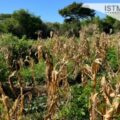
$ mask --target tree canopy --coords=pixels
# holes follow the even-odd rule
[[[13,14],[9,15],[10,14],[6,15],[2,14],[1,16],[2,20],[1,18],[2,21],[0,27],[1,25],[4,32],[9,32],[20,37],[23,37],[21,36],[25,35],[29,38],[35,38],[36,35],[35,34],[36,31],[40,30],[44,31],[45,34],[46,26],[38,16],[35,16],[27,11],[28,10],[20,9],[22,10],[15,11]]]
[[[88,8],[83,7],[83,5],[84,4],[80,3],[73,2],[73,3],[67,6],[60,10],[59,9],[59,14],[65,18],[65,22],[76,21],[77,19],[77,21],[81,19],[94,17],[95,13],[95,11]]]

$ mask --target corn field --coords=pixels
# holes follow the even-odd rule
[[[120,33],[108,35],[110,34],[100,33],[95,27],[91,36],[89,28],[85,28],[80,31],[80,36],[79,38],[55,35],[50,38],[37,40],[37,41],[21,39],[20,40],[10,34],[4,34],[0,36],[0,54],[1,58],[0,65],[0,114],[0,120],[34,120],[30,115],[31,114],[32,116],[31,107],[32,100],[42,97],[46,98],[43,101],[44,105],[44,109],[38,108],[41,112],[37,112],[38,116],[41,114],[42,118],[35,118],[41,120],[71,120],[67,116],[70,111],[74,112],[71,106],[71,101],[76,98],[74,97],[75,93],[72,92],[73,87],[76,85],[80,86],[81,89],[76,89],[79,91],[84,90],[89,87],[90,88],[89,93],[83,96],[83,99],[87,101],[86,110],[88,112],[81,112],[82,106],[81,106],[80,110],[76,108],[76,111],[85,116],[81,119],[79,115],[74,114],[71,118],[73,120],[120,120],[120,64]],[[2,77],[4,68],[5,70],[5,77]],[[84,101],[80,100],[78,104],[82,103]],[[77,97],[78,98],[82,97],[79,94]],[[38,100],[38,105],[42,102]],[[84,118],[86,115],[89,118]],[[37,79],[41,76],[41,79]]]

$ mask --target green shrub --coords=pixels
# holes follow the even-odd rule
[[[107,52],[107,60],[109,63],[113,71],[117,71],[118,69],[119,61],[118,60],[117,49],[115,48],[109,48]]]
[[[1,81],[5,82],[8,76],[9,70],[8,72],[8,67],[4,58],[3,54],[0,53],[0,81]]]
[[[23,67],[20,72],[22,76],[23,77],[25,82],[28,84],[30,83],[32,79],[32,76],[34,73],[35,81],[39,83],[39,84],[44,82],[45,78],[45,65],[44,61],[41,60],[38,64],[34,64],[34,69],[33,69],[30,67]]]
[[[46,104],[46,99],[47,101],[46,96],[41,96],[39,97],[33,98],[31,102],[32,103],[26,104],[25,105],[25,111],[26,115],[25,120],[27,119],[31,120],[29,119],[34,120],[43,120],[44,114],[45,114]]]
[[[72,98],[70,102],[62,108],[59,114],[60,119],[71,120],[85,120],[89,119],[89,114],[88,107],[89,101],[89,97],[91,90],[90,86],[86,86],[84,89],[83,87],[79,85],[74,85],[76,86],[71,87],[71,92]]]

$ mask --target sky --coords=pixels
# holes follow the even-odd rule
[[[120,0],[0,0],[0,13],[13,13],[13,11],[21,9],[25,9],[32,13],[33,14],[41,17],[42,20],[46,22],[63,22],[63,18],[59,15],[58,10],[63,8],[68,5],[74,2],[91,3],[119,3],[120,1]],[[97,16],[98,15],[101,17],[105,16],[101,14],[102,13],[97,12]]]

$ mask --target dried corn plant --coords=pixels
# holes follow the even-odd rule
[[[22,120],[22,118],[24,107],[24,96],[21,90],[21,94],[17,97],[13,103],[12,103],[10,98],[7,96],[6,96],[2,87],[2,84],[0,84],[0,89],[1,99],[0,99],[3,104],[4,108],[1,116],[1,119],[10,120],[14,120],[12,119],[18,120]]]
[[[67,96],[69,92],[68,89],[69,91],[69,86],[67,80],[67,73],[66,60],[65,62],[63,58],[63,61],[58,63],[54,66],[53,65],[52,56],[47,54],[46,55],[46,74],[47,82],[46,80],[47,84],[47,97],[48,95],[47,102],[47,113],[44,119],[47,120],[51,119],[52,120],[56,119],[58,110],[59,110],[61,103],[65,102],[66,99],[67,101],[68,96]],[[63,99],[60,98],[65,98]]]
[[[90,54],[89,51],[90,53],[90,48],[88,39],[86,35],[86,31],[81,31],[80,38],[80,43],[79,43],[82,55],[83,57],[84,55],[84,60],[86,56],[87,60]]]
[[[108,79],[107,81],[105,76],[103,76],[101,80],[100,88],[100,92],[96,93],[98,92],[93,92],[95,93],[91,94],[90,101],[91,106],[90,107],[90,119],[93,120],[101,119],[106,120],[116,120],[118,116],[119,114],[120,116],[120,90],[119,92],[120,87],[119,83],[115,83],[117,84],[113,87],[109,81]]]

